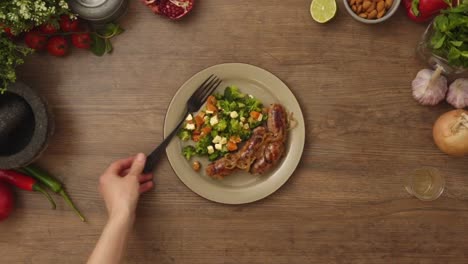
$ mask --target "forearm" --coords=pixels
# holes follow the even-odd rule
[[[121,262],[126,250],[126,246],[129,235],[133,225],[134,219],[134,215],[120,215],[122,216],[111,217],[108,221],[98,242],[91,256],[88,261],[88,264],[112,264]]]

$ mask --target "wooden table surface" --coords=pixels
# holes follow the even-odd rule
[[[42,93],[49,101],[56,118],[56,133],[39,163],[64,181],[73,198],[90,221],[83,224],[61,200],[56,211],[50,210],[47,201],[39,195],[18,191],[16,209],[10,219],[0,224],[0,263],[83,263],[91,252],[107,218],[105,208],[97,189],[99,175],[113,160],[141,152],[148,152],[161,140],[163,120],[170,100],[182,83],[200,70],[219,63],[238,62],[253,64],[271,71],[287,84],[300,101],[306,120],[307,139],[301,163],[289,181],[278,191],[264,200],[250,204],[235,206],[213,203],[191,192],[176,176],[165,157],[158,165],[154,191],[141,198],[135,228],[131,237],[126,263],[402,263],[468,263],[468,159],[447,157],[432,144],[431,128],[436,118],[451,108],[445,104],[435,107],[422,107],[412,100],[410,82],[422,65],[415,56],[415,47],[425,27],[408,21],[402,9],[387,23],[369,26],[354,21],[345,11],[340,0],[338,14],[332,22],[324,25],[313,22],[308,11],[310,2],[305,0],[238,0],[198,0],[192,15],[179,22],[173,22],[154,15],[137,1],[132,1],[128,14],[121,22],[126,32],[114,40],[115,52],[110,56],[96,57],[87,52],[74,50],[68,58],[54,58],[47,55],[33,55],[19,72],[22,80]],[[423,165],[437,167],[446,178],[446,192],[435,202],[422,202],[410,196],[403,188],[404,176]]]

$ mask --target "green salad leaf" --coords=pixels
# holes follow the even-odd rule
[[[441,14],[436,17],[433,24],[434,33],[432,36],[429,44],[435,54],[447,59],[450,65],[457,67],[468,67],[468,58],[464,55],[468,50],[468,3],[465,2],[456,7],[443,10]]]
[[[186,120],[181,130],[179,131],[178,136],[182,141],[188,141],[190,148],[187,146],[182,148],[182,154],[188,159],[194,156],[201,156],[208,157],[209,161],[214,161],[230,152],[235,151],[239,148],[241,143],[249,139],[252,133],[253,129],[264,124],[267,119],[267,114],[263,112],[263,105],[261,101],[251,95],[246,94],[241,92],[239,88],[235,86],[230,86],[225,88],[223,93],[214,94],[212,98],[208,100],[207,104],[211,104],[210,107],[207,106],[198,113]]]

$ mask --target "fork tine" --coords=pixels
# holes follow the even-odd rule
[[[202,102],[205,102],[207,99],[214,91],[222,82],[222,80],[218,79],[217,80],[208,90],[207,88],[207,92],[204,95],[202,99]]]
[[[212,79],[205,85],[199,89],[201,91],[196,95],[196,99],[202,102],[203,102],[202,98],[204,97],[206,93],[210,88],[218,79],[216,76]]]
[[[201,94],[200,99],[203,103],[204,102],[203,98],[207,97],[206,96],[212,88],[214,84],[215,85],[218,81],[219,80],[216,76],[214,80],[213,78],[213,82],[210,82],[205,88]]]
[[[210,75],[197,89],[194,93],[193,92],[192,98],[195,98],[200,97],[201,93],[205,90],[205,85],[206,87],[207,83],[211,82],[213,77],[213,75],[215,79],[217,77],[215,76],[214,75],[214,74]]]

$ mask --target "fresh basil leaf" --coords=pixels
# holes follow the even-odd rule
[[[106,45],[104,39],[100,37],[95,34],[91,34],[92,41],[91,50],[95,55],[100,56],[104,55],[106,51]]]
[[[111,53],[113,49],[112,45],[109,39],[106,39],[105,42],[105,52],[107,53]]]
[[[444,16],[443,15],[439,21],[438,28],[441,32],[446,32],[449,26],[449,21],[448,17]]]
[[[446,37],[444,34],[443,36],[436,41],[433,45],[433,48],[436,49],[440,49],[443,45],[445,41]]]
[[[124,29],[121,27],[117,25],[116,32],[115,30],[115,35],[118,35],[124,32]]]
[[[434,47],[444,35],[444,34],[439,31],[435,31],[435,32],[431,38],[430,43],[430,45],[433,49]]]
[[[456,47],[461,47],[463,45],[463,41],[450,41],[451,44]]]
[[[433,25],[434,33],[430,40],[430,46],[434,54],[447,59],[450,65],[460,67],[458,66],[466,67],[468,63],[468,0],[465,0],[465,3],[453,8],[449,8],[441,12],[434,20]]]
[[[456,7],[448,9],[449,10],[445,10],[445,13],[467,13],[468,11],[468,4],[466,3],[464,3]]]
[[[454,47],[452,47],[449,52],[448,55],[449,62],[450,61],[452,61],[458,59],[461,55],[461,51]]]
[[[116,24],[112,23],[110,23],[105,26],[105,28],[104,35],[107,36],[113,35],[114,33],[117,29],[118,28]]]

